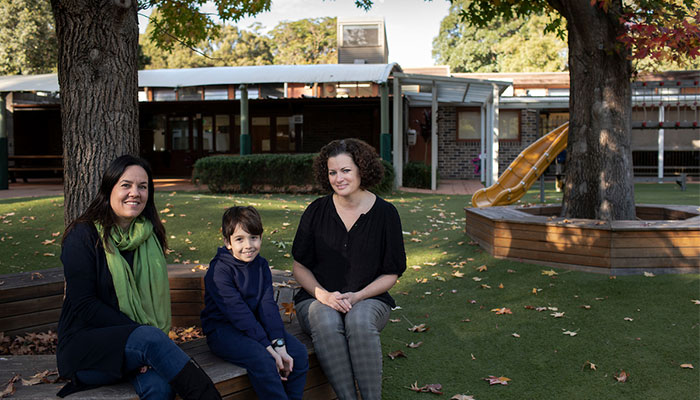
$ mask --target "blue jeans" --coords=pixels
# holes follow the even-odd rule
[[[174,399],[174,392],[169,383],[180,371],[190,359],[169,337],[159,329],[151,326],[144,325],[135,329],[130,335],[125,345],[124,362],[124,371],[136,373],[130,380],[136,392],[141,399]],[[76,376],[80,382],[89,385],[106,385],[116,383],[113,379],[101,371],[97,370],[83,370],[76,372]],[[143,366],[150,367],[144,374],[137,371]]]
[[[249,379],[258,397],[265,400],[282,399],[302,399],[308,368],[308,353],[306,347],[293,336],[285,332],[286,349],[288,354],[294,359],[293,369],[286,381],[282,381],[273,358],[263,345],[230,326],[219,327],[207,336],[207,342],[212,352],[223,359],[247,370]]]

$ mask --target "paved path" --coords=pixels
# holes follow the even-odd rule
[[[5,190],[0,190],[0,199],[49,196],[59,196],[63,194],[63,183],[58,179],[30,179],[28,183],[18,182],[9,184],[9,189]],[[446,180],[438,182],[438,190],[434,193],[457,195],[471,195],[483,186],[479,181],[459,180]],[[207,191],[206,186],[195,187],[188,179],[155,179],[155,187],[157,191]],[[400,190],[408,192],[423,193],[433,193],[426,189],[404,188],[400,188]]]

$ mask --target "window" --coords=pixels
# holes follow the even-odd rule
[[[481,140],[481,115],[479,109],[463,109],[458,111],[458,140]],[[499,110],[499,140],[519,140],[520,136],[520,110]]]
[[[342,39],[344,47],[356,47],[379,46],[379,25],[375,24],[365,24],[361,25],[343,25],[342,32],[343,37]]]
[[[170,117],[169,119],[172,142],[171,150],[189,150],[189,138],[190,134],[189,125],[189,117]]]
[[[458,140],[480,140],[481,136],[481,118],[479,109],[467,109],[458,111]]]
[[[162,114],[159,114],[154,116],[152,120],[153,132],[153,152],[161,152],[166,151],[166,116]]]
[[[228,86],[206,86],[204,93],[204,100],[228,100]]]
[[[179,89],[178,90],[178,101],[201,101],[203,97],[203,87],[184,87]]]
[[[153,90],[153,101],[176,101],[176,91],[171,88],[159,88]]]
[[[499,110],[499,140],[520,140],[520,110]]]
[[[289,152],[295,150],[294,135],[294,126],[293,117],[280,116],[276,118],[276,127],[275,148],[276,152]]]
[[[230,119],[228,115],[216,115],[215,119],[216,125],[216,133],[215,137],[216,143],[216,152],[228,152],[231,150],[230,141]]]
[[[213,118],[210,116],[205,116],[202,120],[202,126],[203,146],[203,150],[210,152],[214,150],[213,134]]]

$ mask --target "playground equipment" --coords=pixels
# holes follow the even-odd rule
[[[560,152],[566,148],[568,136],[569,123],[566,122],[538,140],[526,148],[510,165],[507,169],[491,187],[481,189],[472,196],[472,205],[479,208],[500,205],[509,205],[521,198],[538,178],[555,159]]]

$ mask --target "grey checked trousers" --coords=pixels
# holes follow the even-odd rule
[[[311,335],[317,357],[323,370],[340,400],[357,400],[356,380],[363,400],[381,400],[382,360],[380,333],[387,323],[391,312],[389,305],[377,299],[365,299],[355,304],[347,314],[340,313],[314,299],[307,299],[296,305],[300,325],[305,332]]]

